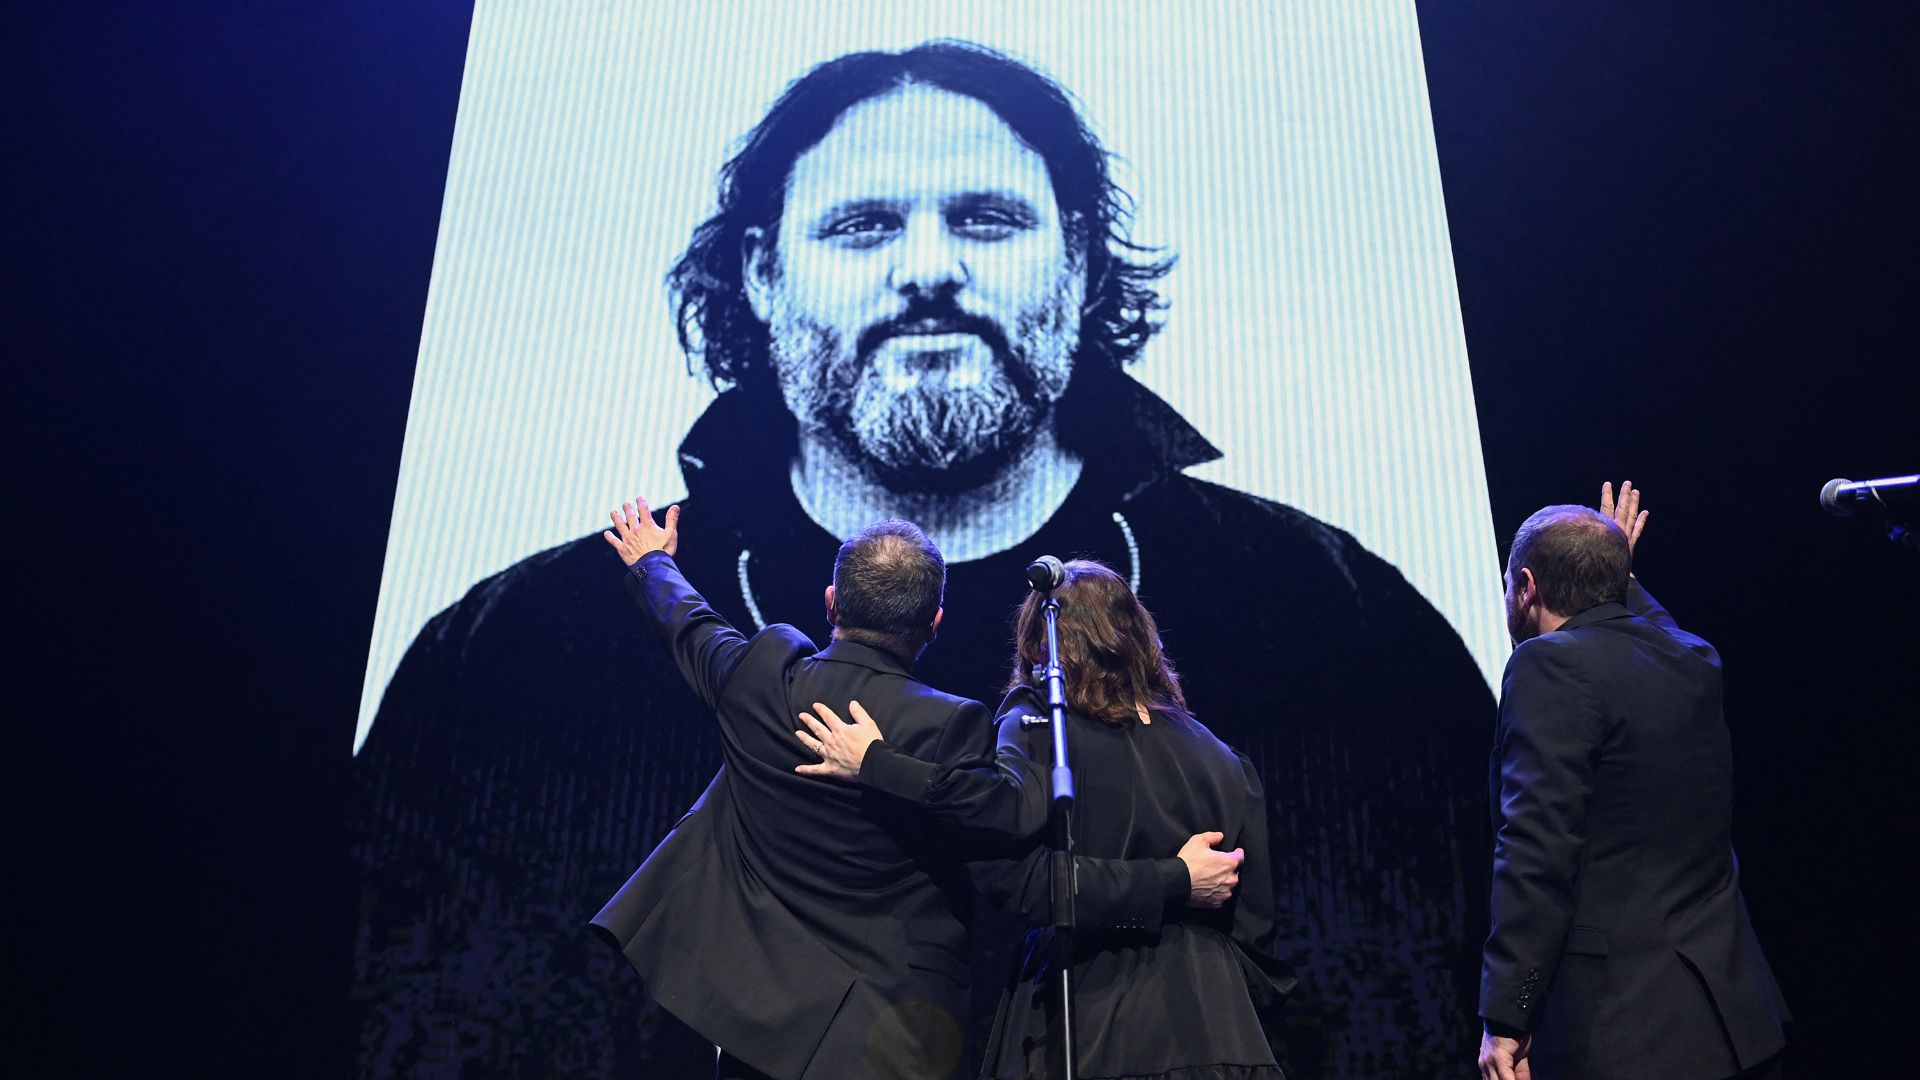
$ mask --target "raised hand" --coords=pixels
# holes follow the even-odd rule
[[[803,745],[823,759],[820,763],[796,765],[795,772],[805,775],[850,780],[857,780],[865,754],[872,743],[884,739],[880,729],[857,699],[849,703],[852,723],[842,721],[830,707],[816,701],[813,707],[820,715],[803,712],[798,716],[808,729],[794,732]]]
[[[1190,891],[1187,907],[1220,909],[1229,900],[1238,883],[1238,869],[1244,859],[1244,848],[1222,853],[1213,846],[1224,841],[1224,833],[1208,832],[1192,836],[1176,855],[1186,863],[1190,878]]]
[[[672,556],[676,554],[678,537],[677,528],[680,512],[678,505],[672,505],[666,511],[664,528],[656,524],[646,500],[637,497],[609,514],[619,534],[611,530],[603,531],[603,536],[628,567],[637,563],[641,557],[653,551],[661,550]]]
[[[1622,481],[1617,502],[1611,482],[1603,483],[1599,511],[1614,520],[1628,537],[1630,554],[1637,543],[1648,517],[1648,512],[1640,509],[1641,492],[1633,487],[1632,481]]]

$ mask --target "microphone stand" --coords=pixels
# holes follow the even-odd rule
[[[1076,878],[1073,857],[1072,811],[1075,788],[1067,751],[1066,700],[1057,629],[1059,604],[1050,587],[1044,590],[1043,612],[1046,630],[1047,660],[1044,674],[1050,715],[1054,765],[1051,771],[1050,856],[1051,910],[1058,981],[1061,1041],[1058,1077],[1073,1080],[1077,1077],[1070,966],[1074,948]]]

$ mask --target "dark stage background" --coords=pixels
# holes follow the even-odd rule
[[[73,1074],[108,1063],[209,1075],[342,1075],[351,1062],[345,1016],[354,894],[344,855],[345,744],[363,672],[460,80],[468,13],[464,6],[332,3],[69,11],[9,32],[14,198],[8,218],[8,369],[27,381],[8,395],[18,500],[7,530],[20,597],[7,604],[14,749],[8,759],[14,1000],[1,1057],[14,1075]],[[1798,1018],[1793,1076],[1887,1075],[1908,1057],[1899,1026],[1920,1002],[1913,985],[1914,674],[1920,559],[1902,557],[1866,522],[1826,519],[1813,501],[1822,481],[1920,468],[1912,308],[1920,287],[1914,22],[1901,5],[1447,5],[1422,6],[1426,61],[1495,518],[1502,536],[1541,503],[1592,499],[1603,477],[1644,485],[1654,514],[1639,571],[1673,611],[1723,651],[1739,772],[1736,830],[1753,918]],[[1449,492],[1409,498],[1408,515],[1443,520]]]

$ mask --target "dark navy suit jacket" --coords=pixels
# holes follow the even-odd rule
[[[1753,1066],[1782,1049],[1787,1010],[1747,917],[1731,842],[1732,776],[1719,656],[1709,643],[1685,631],[1634,580],[1625,603],[1604,603],[1517,647],[1504,673],[1491,783],[1495,840],[1491,932],[1484,953],[1479,1011],[1488,1021],[1532,1032],[1532,1072],[1536,1077],[1721,1079]]]
[[[907,663],[885,651],[841,639],[822,650],[793,626],[773,625],[748,639],[712,610],[663,551],[635,563],[627,587],[720,727],[725,765],[690,811],[591,923],[630,961],[665,1008],[736,1057],[777,1078],[949,1077],[960,1068],[966,1001],[968,883],[957,850],[937,837],[925,815],[882,793],[797,775],[793,767],[811,759],[794,734],[798,712],[822,701],[842,713],[855,698],[886,722],[886,738],[904,752],[942,763],[990,762],[995,738],[993,719],[981,703],[941,693],[914,679]]]

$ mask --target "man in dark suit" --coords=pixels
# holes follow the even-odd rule
[[[1682,630],[1630,574],[1630,555],[1646,517],[1629,482],[1615,502],[1610,483],[1603,488],[1602,509],[1552,505],[1531,516],[1515,535],[1506,571],[1508,623],[1516,647],[1503,676],[1491,792],[1496,833],[1491,932],[1483,954],[1480,1011],[1486,1026],[1478,1063],[1485,1080],[1657,1077],[1716,1080],[1762,1068],[1783,1048],[1787,1010],[1747,917],[1731,842],[1731,756],[1718,654],[1709,643]]]
[[[960,1065],[965,1017],[970,880],[963,859],[986,852],[983,838],[941,833],[924,812],[879,791],[813,782],[795,771],[811,758],[793,737],[796,713],[819,702],[870,702],[886,711],[888,740],[899,752],[957,768],[988,768],[996,729],[984,705],[934,690],[912,677],[913,663],[941,625],[945,566],[940,552],[915,525],[894,519],[866,526],[841,546],[825,598],[834,641],[823,651],[792,625],[775,624],[748,639],[713,610],[677,567],[679,507],[669,508],[663,529],[641,499],[613,515],[617,531],[604,534],[630,569],[626,586],[694,691],[718,721],[725,764],[705,793],[591,923],[645,977],[656,1000],[686,1024],[721,1047],[721,1080],[955,1076]],[[1095,924],[1146,924],[1171,903],[1199,901],[1222,887],[1239,860],[1195,838],[1168,859],[1082,860],[1084,872],[1112,890],[1112,900],[1088,913]]]
[[[951,1076],[959,1066],[965,1008],[967,884],[963,866],[938,852],[926,821],[908,814],[875,811],[876,796],[851,788],[813,783],[792,771],[803,755],[792,734],[795,713],[818,700],[886,702],[894,737],[931,759],[954,763],[992,753],[992,718],[980,703],[941,693],[912,678],[912,663],[938,630],[945,577],[944,559],[916,526],[896,520],[867,526],[841,547],[825,598],[834,641],[823,651],[791,625],[772,625],[749,639],[715,612],[676,567],[679,508],[669,508],[662,529],[641,500],[614,514],[616,529],[605,534],[629,567],[627,587],[695,692],[718,719],[726,764],[696,804],[592,923],[638,969],[664,1007],[722,1048],[722,1077]]]

